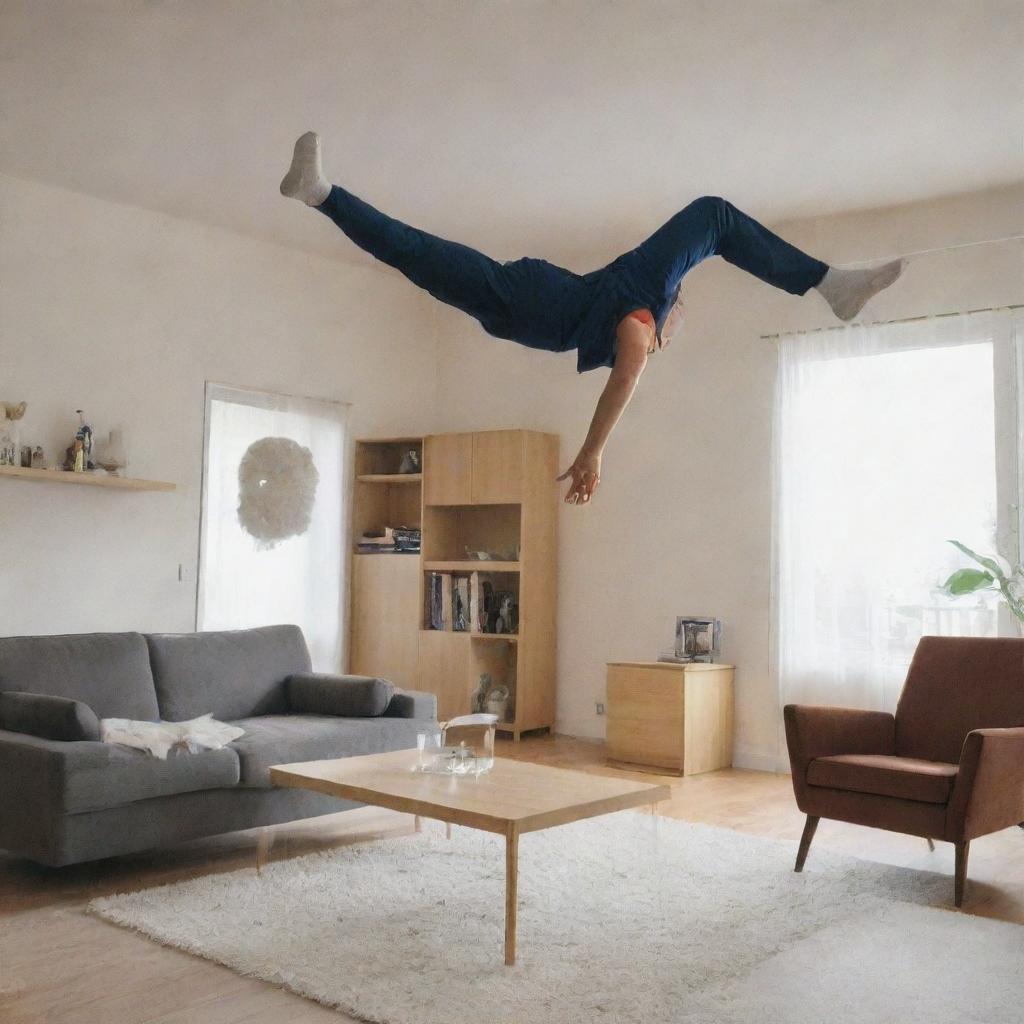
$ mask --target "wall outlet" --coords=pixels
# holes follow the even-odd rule
[[[595,711],[598,716],[602,716],[606,714],[605,708],[605,704],[598,700],[595,704]]]

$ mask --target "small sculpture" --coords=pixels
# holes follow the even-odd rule
[[[505,721],[510,692],[508,687],[504,685],[498,685],[489,690],[485,703],[484,709],[487,713],[495,715],[499,721]]]
[[[492,678],[489,673],[482,673],[479,678],[478,685],[472,696],[472,711],[475,713],[481,713],[486,711],[485,705],[492,683]]]

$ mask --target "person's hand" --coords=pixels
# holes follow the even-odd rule
[[[561,481],[571,478],[571,483],[564,500],[571,504],[584,504],[589,502],[600,482],[601,455],[588,455],[581,451],[573,463],[557,480]]]

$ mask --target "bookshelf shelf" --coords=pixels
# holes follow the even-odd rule
[[[362,474],[355,477],[361,483],[403,485],[418,484],[422,481],[422,474],[406,473],[408,474]]]
[[[460,560],[451,560],[449,561],[424,561],[423,568],[427,571],[464,573],[481,572],[491,573],[496,572],[520,572],[520,562],[516,561]]]
[[[476,640],[499,641],[510,643],[518,643],[519,638],[518,634],[485,633],[477,632],[470,632],[470,638]]]
[[[35,469],[12,466],[0,466],[0,477],[4,477],[42,482],[73,484],[120,490],[143,491],[171,491],[176,489],[175,483],[113,476],[103,476],[87,472],[77,473],[57,470]]]

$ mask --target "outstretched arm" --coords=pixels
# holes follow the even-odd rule
[[[626,318],[619,326],[617,332],[617,351],[614,365],[597,404],[586,439],[572,466],[557,479],[572,479],[564,501],[573,504],[588,503],[599,483],[602,453],[611,433],[629,402],[647,362],[651,331],[635,318]]]

